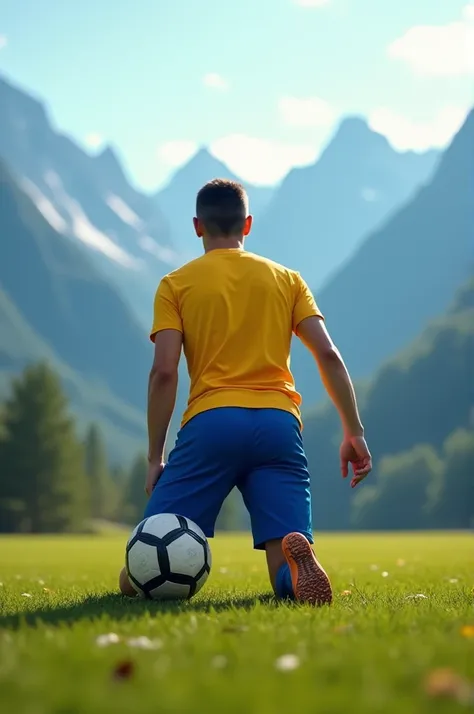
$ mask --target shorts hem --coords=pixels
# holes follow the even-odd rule
[[[291,530],[287,530],[283,533],[279,532],[277,535],[273,534],[264,538],[254,538],[254,546],[253,546],[255,550],[265,550],[265,546],[266,542],[274,540],[278,540],[282,539],[291,532],[295,532],[300,533],[305,536],[308,540],[310,544],[314,544],[313,532],[302,529],[293,529]]]

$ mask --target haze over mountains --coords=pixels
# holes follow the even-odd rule
[[[251,241],[255,251],[300,271],[312,288],[318,291],[340,266],[347,261],[368,234],[392,216],[415,191],[430,179],[440,154],[433,150],[419,155],[412,152],[398,153],[390,145],[385,137],[371,130],[363,118],[351,117],[343,120],[316,163],[307,167],[293,169],[284,180],[273,196],[271,203],[261,221],[257,222]]]
[[[317,298],[332,335],[345,358],[354,377],[368,377],[386,359],[416,337],[430,321],[447,310],[459,286],[474,272],[474,220],[472,180],[473,163],[474,115],[473,109],[441,159],[431,182],[419,191],[383,226],[369,235],[351,260],[341,268]],[[323,395],[319,380],[311,378],[313,363],[306,351],[296,345],[292,367],[300,381],[306,404],[311,405]]]
[[[166,188],[149,196],[131,186],[113,148],[93,157],[53,128],[42,103],[0,78],[0,250],[0,389],[5,389],[6,379],[34,358],[47,357],[57,366],[82,419],[97,419],[105,428],[109,448],[122,456],[144,440],[146,381],[152,353],[147,338],[154,292],[161,277],[188,258],[199,254],[200,245],[192,230],[195,193],[204,182],[219,175],[232,177],[232,173],[203,148],[173,176]],[[345,119],[315,165],[293,171],[274,189],[247,187],[256,223],[247,248],[298,268],[314,289],[330,329],[356,377],[370,376],[380,364],[418,335],[430,319],[444,312],[472,266],[472,197],[469,192],[474,124],[473,113],[441,159],[437,152],[399,154],[360,118]],[[315,367],[307,354],[295,344],[292,366],[306,406],[312,406],[323,395]],[[187,377],[183,369],[174,427],[175,431],[186,399]]]

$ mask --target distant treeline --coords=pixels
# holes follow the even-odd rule
[[[48,364],[40,363],[29,367],[12,382],[10,398],[0,407],[0,533],[19,533],[89,532],[95,530],[101,521],[112,521],[133,526],[141,520],[146,502],[144,489],[147,467],[146,454],[137,454],[128,467],[109,464],[100,428],[94,424],[90,426],[84,439],[80,438],[59,378]],[[237,527],[235,501],[231,498],[225,505],[219,523],[221,529]]]

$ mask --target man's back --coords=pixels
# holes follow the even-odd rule
[[[313,297],[299,274],[264,258],[243,250],[223,248],[212,250],[165,277],[158,288],[155,305],[155,320],[151,335],[162,329],[179,329],[183,334],[183,341],[191,382],[189,403],[183,419],[183,424],[199,412],[220,406],[265,407],[285,409],[299,417],[300,395],[296,392],[293,378],[289,368],[289,356],[292,333],[299,322],[307,317],[320,314]]]

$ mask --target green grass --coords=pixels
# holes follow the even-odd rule
[[[424,692],[423,681],[434,668],[447,667],[474,681],[474,640],[461,635],[461,627],[474,624],[474,595],[473,538],[467,534],[383,535],[346,535],[318,537],[318,553],[332,577],[336,600],[331,608],[315,609],[275,603],[270,595],[262,553],[253,553],[248,536],[221,536],[211,543],[214,559],[212,575],[203,591],[190,603],[169,605],[124,600],[115,593],[117,574],[122,562],[124,536],[82,537],[5,537],[0,539],[0,709],[9,714],[103,714],[112,713],[267,714],[346,714],[445,712],[466,711],[469,707],[450,698],[433,700]],[[141,636],[157,641],[155,650],[133,648],[125,640]],[[296,655],[298,667],[290,671],[280,671],[276,665],[282,655]],[[99,648],[96,637],[113,632],[123,639],[117,644]],[[130,663],[132,676],[118,680],[112,675],[119,664]],[[422,593],[427,599],[408,597]]]

